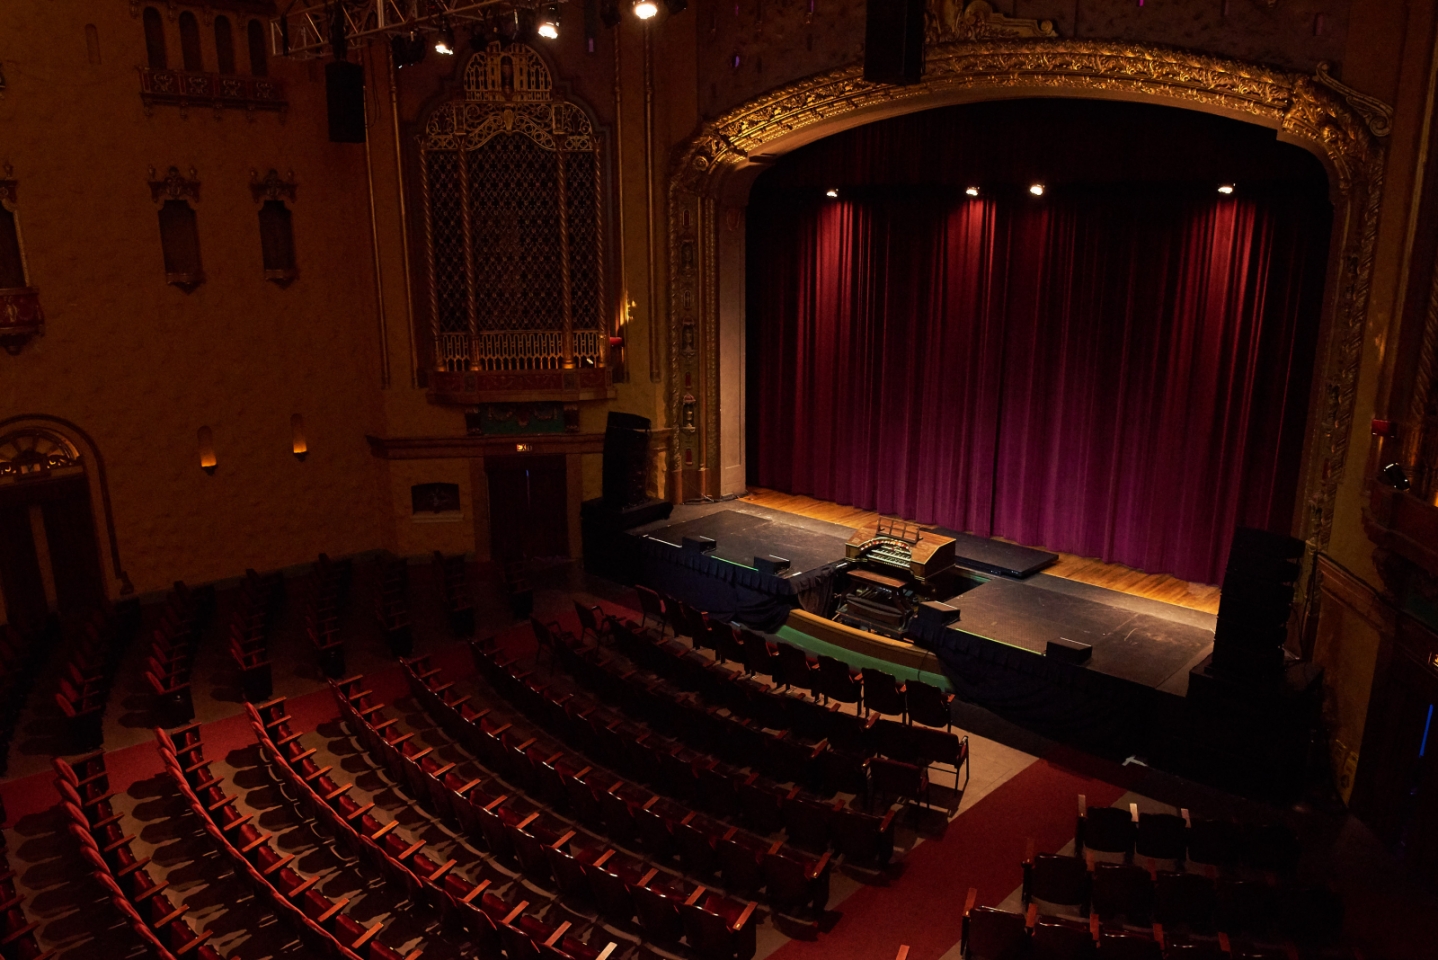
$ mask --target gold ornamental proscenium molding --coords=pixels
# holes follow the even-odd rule
[[[752,163],[769,161],[803,143],[880,118],[958,103],[1030,96],[1064,96],[1164,104],[1228,116],[1276,129],[1281,139],[1304,147],[1319,157],[1328,169],[1335,212],[1333,239],[1336,269],[1328,282],[1322,367],[1323,407],[1309,431],[1310,466],[1302,493],[1307,508],[1304,532],[1311,554],[1326,548],[1348,449],[1375,247],[1389,107],[1344,85],[1323,71],[1313,76],[1169,47],[1043,37],[930,44],[922,81],[906,86],[868,83],[859,63],[779,87],[708,122],[676,149],[669,187],[669,379],[665,402],[673,426],[694,416],[694,432],[677,431],[672,477],[693,471],[682,494],[711,493],[719,459],[717,336],[720,303],[716,252],[726,216],[718,200],[731,174]],[[683,409],[685,395],[699,398],[698,411]]]

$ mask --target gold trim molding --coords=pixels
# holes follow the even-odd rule
[[[676,430],[671,458],[672,499],[719,492],[718,318],[720,313],[717,249],[748,189],[741,175],[803,144],[878,119],[957,103],[1037,96],[1063,96],[1165,104],[1227,116],[1275,129],[1279,138],[1314,152],[1329,172],[1335,219],[1322,329],[1328,331],[1317,370],[1323,398],[1310,423],[1302,527],[1312,556],[1326,547],[1348,451],[1375,246],[1390,107],[1339,83],[1323,67],[1314,75],[1160,46],[1043,37],[930,44],[923,81],[907,86],[866,83],[859,63],[779,87],[706,123],[675,152],[668,193],[669,293],[667,413],[672,426],[694,421],[695,431]],[[742,244],[742,233],[723,242]]]

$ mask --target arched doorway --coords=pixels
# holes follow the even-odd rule
[[[97,528],[94,486],[98,486],[80,446],[62,431],[38,425],[0,427],[0,565],[0,595],[4,601],[3,620],[23,629],[38,625],[54,614],[66,618],[83,616],[104,600],[106,570]]]

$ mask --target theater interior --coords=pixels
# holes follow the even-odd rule
[[[0,959],[468,960],[1421,960],[1438,954],[1438,1],[1365,0],[7,0],[0,13]]]

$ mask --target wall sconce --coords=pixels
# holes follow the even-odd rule
[[[217,468],[217,460],[214,448],[211,428],[203,425],[198,431],[197,436],[199,452],[200,467],[209,475],[213,475]]]
[[[308,451],[303,418],[301,414],[295,413],[291,419],[292,441],[292,451],[297,460],[304,462]]]

